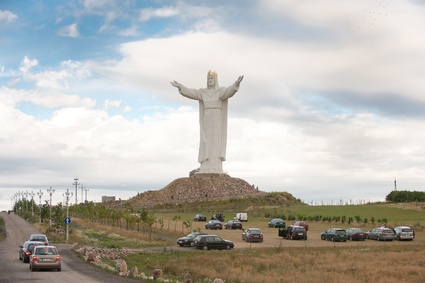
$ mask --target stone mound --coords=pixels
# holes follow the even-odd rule
[[[136,196],[129,201],[137,206],[152,207],[156,205],[177,204],[181,204],[199,201],[234,199],[245,198],[267,193],[259,191],[242,179],[227,176],[229,175],[217,174],[195,174],[194,176],[190,177],[176,179],[159,191],[147,191]]]

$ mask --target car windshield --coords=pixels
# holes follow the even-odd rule
[[[57,255],[57,250],[55,248],[51,247],[43,247],[45,248],[40,248],[36,249],[36,250],[35,254],[38,255]]]
[[[394,232],[390,229],[385,229],[381,232],[385,233],[389,233],[391,234]]]

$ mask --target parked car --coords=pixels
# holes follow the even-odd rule
[[[263,242],[264,238],[264,237],[260,229],[258,228],[247,228],[249,229],[244,230],[242,234],[242,240],[246,241],[247,242]]]
[[[194,217],[194,221],[202,221],[206,222],[207,220],[207,219],[206,215],[200,214],[196,214]]]
[[[40,245],[44,245],[44,243],[43,242],[35,241],[27,241],[22,245],[20,246],[19,253],[19,259],[24,261],[22,262],[24,263],[28,263],[30,258],[31,253],[32,254],[34,247],[35,246]]]
[[[242,229],[242,225],[241,221],[237,220],[230,220],[224,225],[225,229]]]
[[[307,240],[307,232],[305,228],[301,226],[294,225],[290,225],[290,226],[285,229],[286,228],[280,228],[278,232],[278,234],[279,236],[284,238],[285,239],[289,239],[294,240],[298,239]]]
[[[396,234],[395,237],[396,240],[413,240],[414,236],[414,231],[411,227],[407,226],[398,226],[394,228],[395,234]]]
[[[49,242],[47,236],[44,234],[32,234],[31,236],[30,234],[29,241],[39,241],[44,243],[44,245],[49,245]]]
[[[392,229],[384,227],[379,227],[381,228],[375,228],[367,232],[367,238],[370,239],[374,239],[379,241],[383,240],[384,241],[391,241],[395,239],[395,233]]]
[[[236,220],[238,220],[242,222],[248,222],[248,214],[246,213],[236,213],[236,216],[233,218]]]
[[[223,227],[221,222],[218,220],[209,220],[205,225],[205,229],[218,229],[222,230]]]
[[[304,227],[307,232],[309,229],[309,225],[304,221],[296,221],[292,224],[295,226],[300,226]]]
[[[30,257],[29,267],[31,271],[35,271],[39,269],[56,269],[57,271],[61,271],[61,258],[55,246],[40,246],[35,246],[33,254]]]
[[[177,244],[182,247],[185,246],[192,246],[194,238],[199,235],[207,235],[207,233],[197,232],[193,232],[183,237],[179,238],[178,237]]]
[[[355,240],[364,241],[366,238],[366,232],[364,231],[360,228],[350,228],[346,229],[346,236],[348,240]]]
[[[211,220],[218,220],[222,222],[224,222],[225,216],[222,214],[213,214],[211,218]]]
[[[330,240],[334,242],[337,241],[341,241],[346,242],[346,232],[344,229],[338,228],[331,228],[321,233],[321,239],[324,240]]]
[[[226,240],[225,240],[220,237],[216,235],[199,235],[194,239],[193,246],[197,248],[198,249],[208,250],[212,249],[216,249],[220,250],[225,249],[229,250],[233,248],[234,246],[233,242]]]
[[[268,227],[281,228],[285,228],[286,226],[285,221],[283,219],[279,218],[274,218],[269,221],[271,222],[268,222]]]
[[[23,259],[23,255],[27,246],[29,241],[24,242],[21,246],[20,244],[18,252],[19,258],[19,260],[22,260]]]

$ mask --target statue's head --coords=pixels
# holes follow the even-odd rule
[[[209,70],[207,76],[207,84],[208,88],[218,88],[217,72]]]

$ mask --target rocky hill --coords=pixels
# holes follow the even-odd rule
[[[176,204],[182,204],[200,201],[236,199],[244,198],[268,194],[258,190],[243,180],[238,178],[234,178],[227,175],[220,175],[200,176],[198,174],[191,177],[176,179],[162,189],[157,191],[149,191],[139,194],[128,201],[132,207],[142,207],[151,208],[159,205]]]

